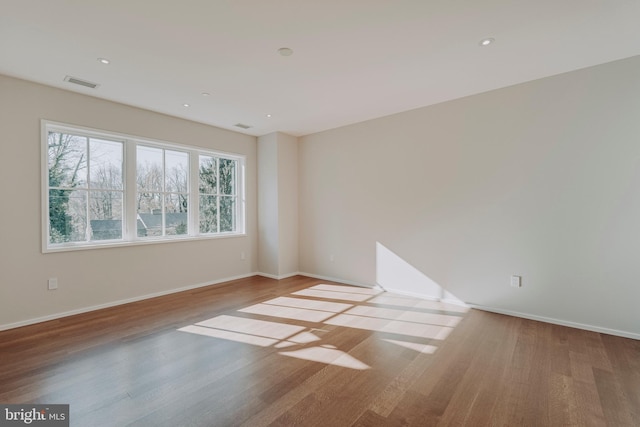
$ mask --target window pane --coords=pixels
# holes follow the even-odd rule
[[[167,194],[165,201],[165,231],[166,235],[180,235],[188,233],[188,219],[187,206],[188,194]]]
[[[200,198],[199,225],[200,233],[217,233],[217,196],[202,196],[201,194]]]
[[[122,192],[108,191],[98,191],[90,193],[89,203],[91,234],[91,240],[122,239],[122,210],[123,196]]]
[[[90,170],[91,188],[119,190],[123,189],[122,171],[123,159],[123,144],[118,142],[96,139],[91,138],[90,141]]]
[[[50,230],[49,241],[52,243],[77,242],[86,240],[86,228],[87,224],[86,213],[86,191],[78,190],[49,190],[49,222]]]
[[[188,190],[188,180],[189,158],[188,154],[184,152],[165,150],[165,191],[170,192],[175,192],[186,193]]]
[[[137,197],[137,209],[138,213],[150,213],[161,212],[162,206],[162,198],[160,193],[156,193],[138,192]]]
[[[235,197],[220,197],[220,231],[223,232],[235,231],[235,210],[236,206],[235,201]]]
[[[143,146],[138,146],[136,154],[137,158],[137,187],[139,192],[156,192],[163,191],[163,150],[155,148]]]
[[[187,213],[188,198],[188,194],[180,193],[172,193],[166,195],[165,204],[166,212],[177,213]]]
[[[208,156],[200,156],[199,173],[199,189],[200,193],[209,194],[217,194],[217,188],[216,190],[217,180],[216,158]]]
[[[236,166],[236,161],[234,160],[225,159],[221,158],[219,161],[220,190],[220,194],[235,194],[236,180],[235,174]]]
[[[138,214],[136,220],[136,226],[137,234],[136,232],[137,237],[147,237],[148,235],[148,231],[145,223],[142,219],[140,215],[141,214]]]
[[[55,132],[48,132],[48,161],[49,183],[49,187],[64,187],[68,188],[85,187],[87,179],[86,158],[86,149],[87,141],[85,137],[78,136]]]
[[[138,237],[153,237],[162,236],[162,195],[159,193],[138,193],[137,198],[137,210],[138,214],[137,221],[137,233]]]

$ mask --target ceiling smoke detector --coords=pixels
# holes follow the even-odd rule
[[[282,56],[290,56],[293,54],[293,50],[289,48],[285,47],[278,49],[278,53]]]

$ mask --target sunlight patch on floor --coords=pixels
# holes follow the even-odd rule
[[[469,307],[437,301],[433,301],[398,295],[396,294],[384,293],[386,294],[379,295],[369,300],[369,303],[402,307],[410,308],[436,310],[441,311],[457,313],[465,313],[469,311]]]
[[[310,289],[306,289],[292,293],[292,295],[306,296],[311,297],[331,299],[350,301],[361,302],[368,300],[373,296],[369,294],[355,293],[339,292],[327,290],[323,290],[308,288]]]
[[[264,347],[268,347],[277,343],[278,343],[278,340],[268,338],[222,330],[218,329],[199,326],[191,325],[178,329],[178,331],[192,333],[205,336],[227,340]]]
[[[428,355],[432,354],[438,349],[432,340],[445,340],[461,320],[468,308],[445,303],[385,293],[378,289],[324,284],[320,284],[276,298],[236,310],[246,315],[267,316],[276,319],[283,319],[282,322],[261,320],[248,317],[221,315],[178,329],[179,331],[261,347],[272,347],[279,350],[279,355],[358,370],[371,369],[368,365],[333,345],[327,339],[335,329],[330,326],[373,331],[382,334],[376,338],[386,343]],[[315,327],[297,325],[293,321],[315,323]],[[317,329],[322,325],[328,325],[323,329]]]
[[[437,350],[436,346],[417,343],[411,342],[403,341],[388,339],[383,339],[383,341],[400,346],[406,348],[425,354],[433,354]]]
[[[301,308],[337,313],[353,307],[352,304],[341,303],[325,301],[314,300],[302,298],[280,297],[265,301],[262,304],[267,304]]]
[[[275,345],[275,348],[283,348],[297,345],[306,344],[322,340],[319,337],[311,332],[302,332],[284,341],[282,341]]]
[[[301,332],[307,328],[300,326],[281,323],[225,315],[221,315],[195,324],[199,326],[224,330],[282,340]]]
[[[240,312],[290,319],[311,322],[321,322],[335,315],[335,313],[316,310],[312,310],[300,308],[281,306],[266,304],[258,304],[238,310]]]
[[[453,328],[441,326],[427,325],[417,323],[375,318],[371,317],[355,316],[347,314],[340,314],[324,322],[333,325],[382,332],[392,333],[430,339],[445,340]]]
[[[444,326],[455,327],[462,319],[458,316],[453,316],[442,314],[428,313],[402,310],[369,306],[356,306],[344,313],[347,314],[385,319],[399,320],[403,321]]]
[[[358,370],[365,370],[371,367],[346,353],[336,349],[315,346],[317,347],[309,347],[294,351],[284,352],[280,352],[279,354],[290,357],[323,363],[330,365],[338,366]]]

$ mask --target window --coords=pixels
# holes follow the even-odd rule
[[[94,130],[74,128],[64,125],[43,121],[43,252],[51,251],[166,241],[194,238],[207,238],[244,233],[244,211],[243,186],[244,156],[212,152],[198,148],[141,139]]]
[[[236,179],[237,162],[227,159],[201,155],[199,165],[199,201],[200,205],[199,220],[199,228],[201,233],[210,233],[229,232],[236,229],[236,203],[237,199],[236,186]]]
[[[122,238],[123,209],[123,143],[60,132],[51,131],[47,133],[48,181],[49,242],[54,245],[70,242],[84,242]]]
[[[187,210],[189,203],[188,179],[189,175],[189,154],[185,152],[138,145],[136,155],[137,164],[136,171],[137,192],[136,197],[137,216],[143,227],[137,227],[137,237],[150,237],[187,234],[189,221]]]

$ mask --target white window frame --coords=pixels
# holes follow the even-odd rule
[[[190,236],[195,236],[196,234],[192,228],[191,204],[193,197],[191,197],[193,186],[190,179],[193,173],[193,160],[194,154],[193,150],[188,150],[183,147],[178,147],[175,145],[170,146],[138,142],[135,145],[136,149],[140,146],[150,148],[158,149],[162,150],[162,175],[163,189],[154,192],[160,193],[162,200],[162,210],[161,214],[162,218],[161,223],[162,236],[152,237],[137,237],[137,214],[136,217],[136,223],[131,225],[135,228],[130,228],[137,239],[144,240],[151,240]],[[188,157],[189,167],[189,176],[187,186],[188,205],[187,209],[189,221],[188,222],[188,230],[186,235],[167,235],[165,230],[166,224],[165,217],[167,212],[164,208],[166,201],[166,196],[170,194],[180,194],[175,192],[166,191],[166,167],[165,158],[167,150],[186,153]],[[132,184],[136,184],[134,191],[137,200],[138,191],[136,178]],[[137,178],[137,169],[136,176]],[[136,154],[137,157],[137,149]],[[137,160],[136,165],[137,168]]]
[[[246,236],[245,165],[247,160],[244,155],[213,150],[171,142],[154,140],[113,132],[45,120],[41,120],[41,219],[42,251],[43,253],[150,244],[183,241]],[[123,218],[122,239],[57,243],[50,243],[48,149],[48,132],[60,132],[95,138],[102,138],[124,143],[123,156]],[[188,209],[189,221],[187,234],[150,237],[137,237],[137,221],[136,198],[137,193],[136,170],[136,154],[138,145],[185,152],[189,155]],[[231,232],[199,233],[199,159],[201,155],[233,160],[237,162],[236,173],[236,213],[235,218],[236,230]]]

